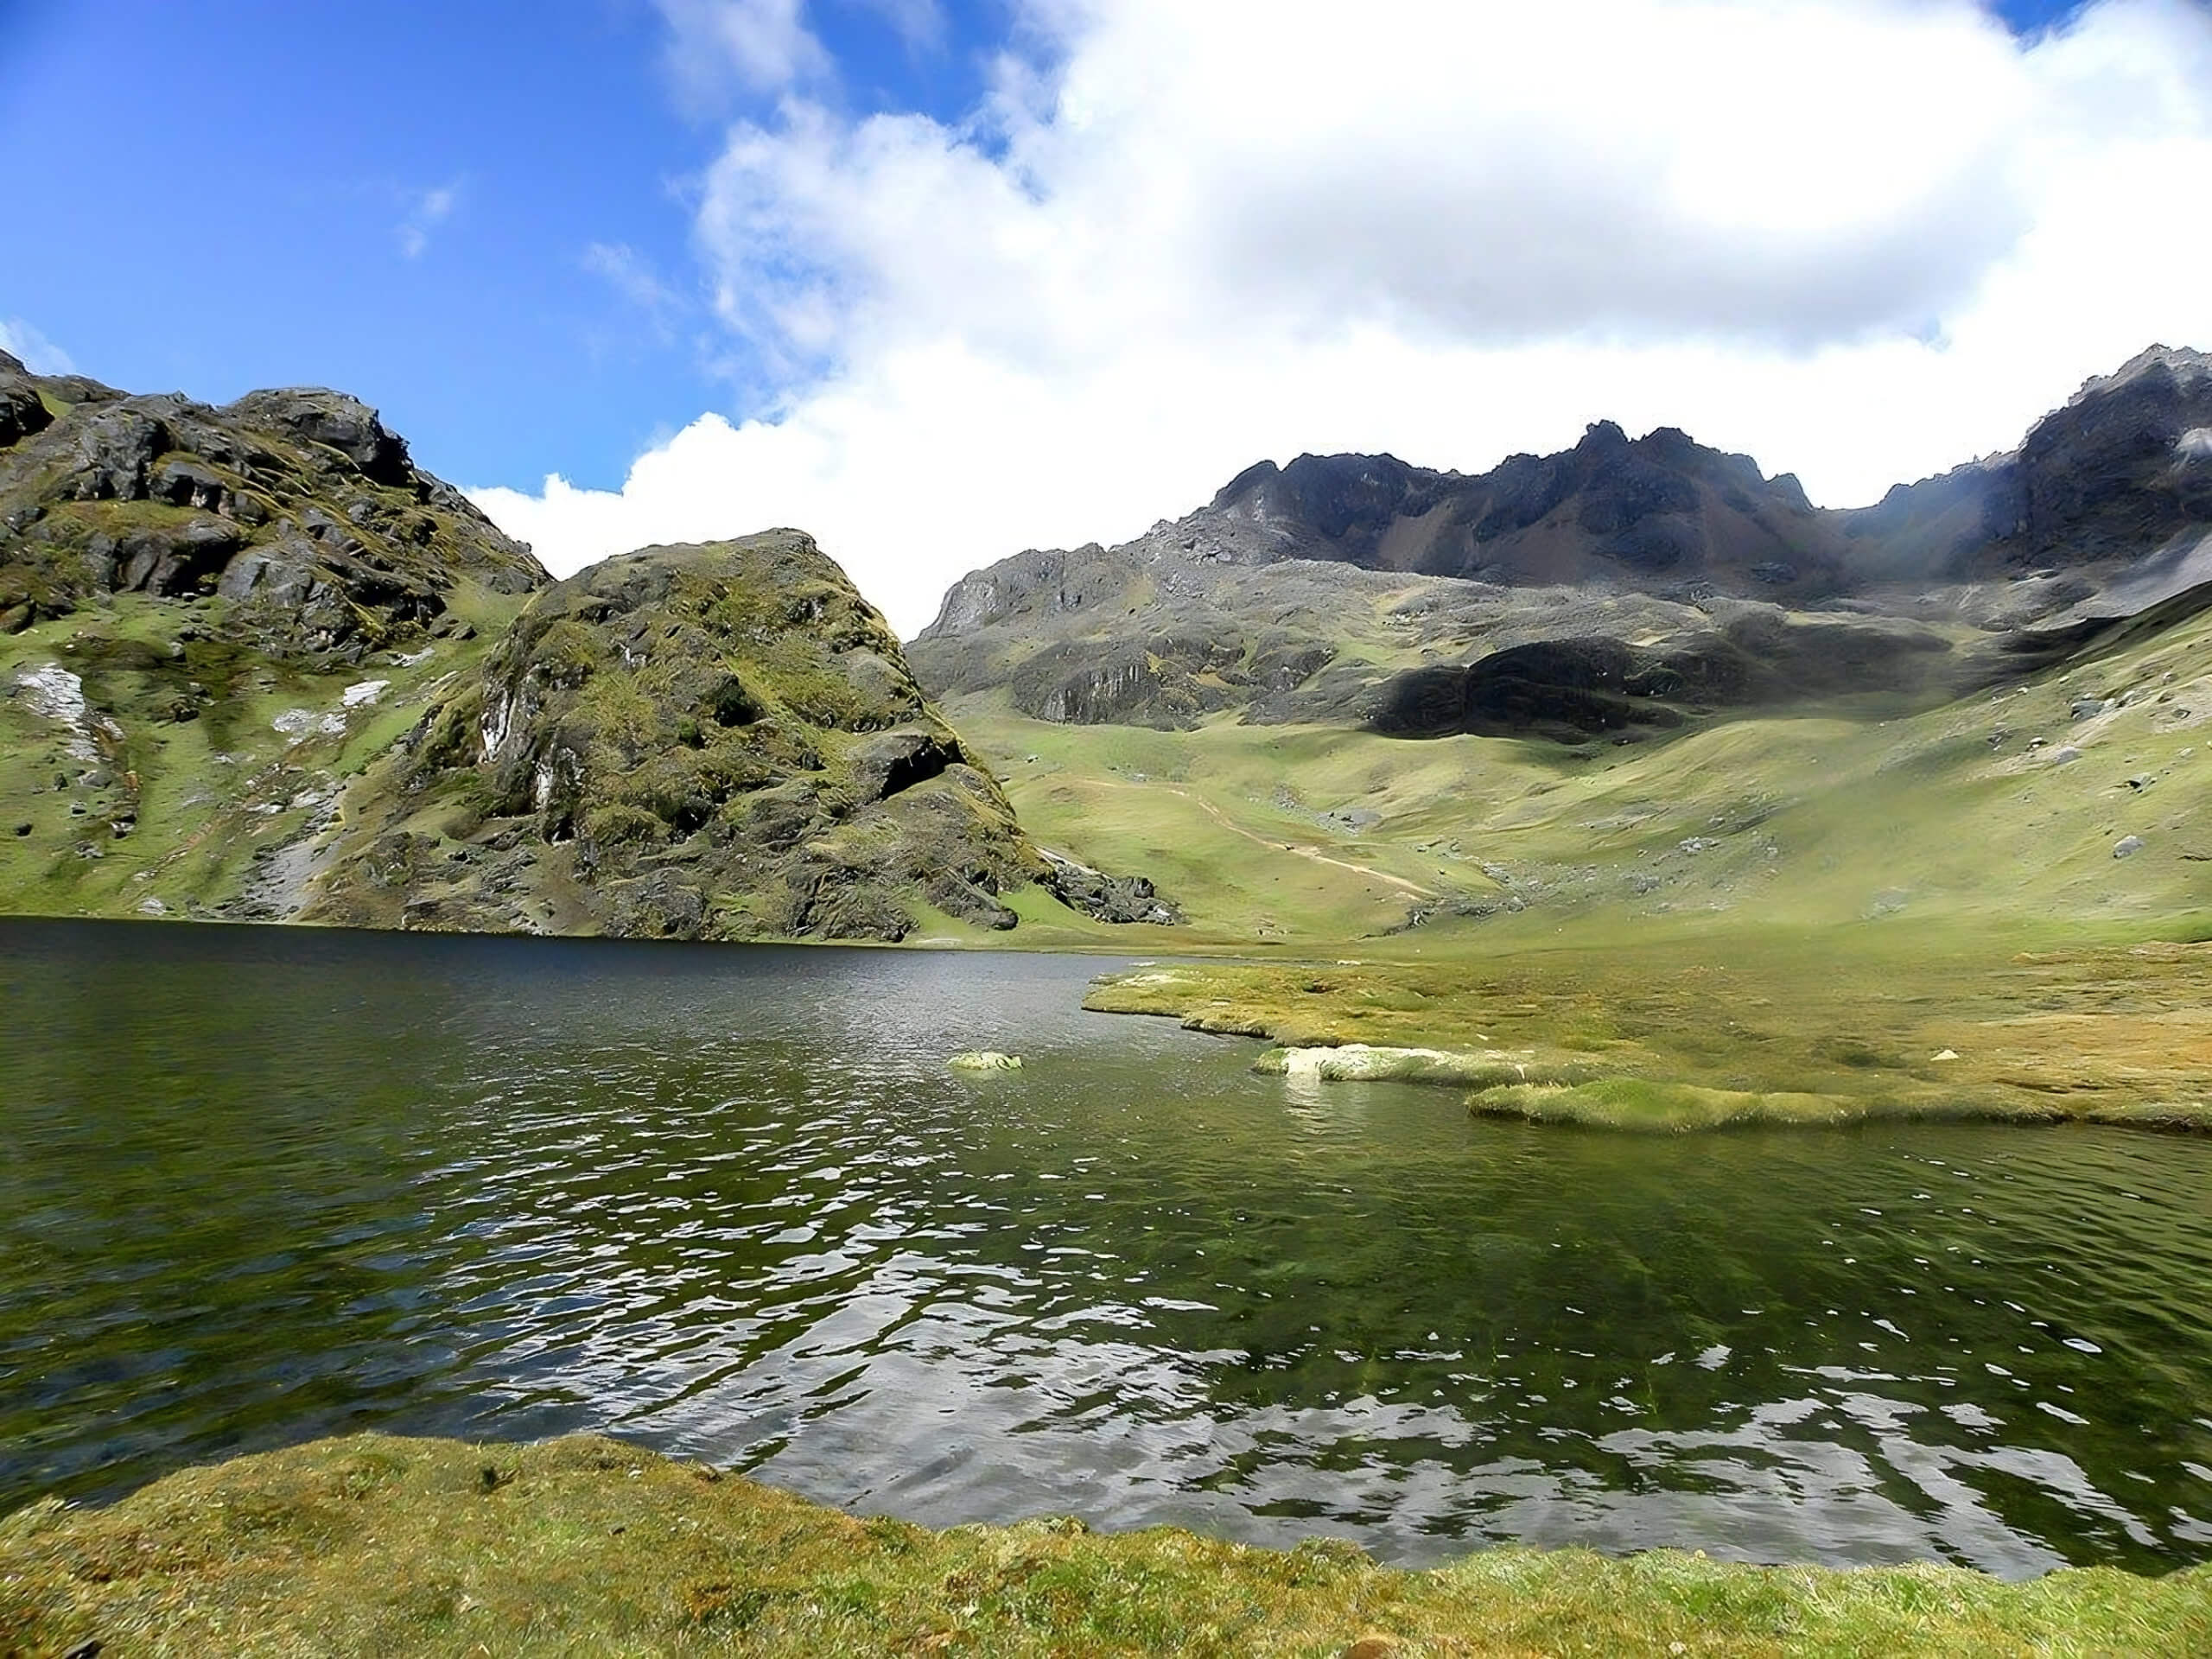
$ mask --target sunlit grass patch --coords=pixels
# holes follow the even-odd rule
[[[1674,1130],[1741,1123],[1841,1125],[1888,1117],[2048,1122],[2071,1119],[2173,1129],[2212,1128],[2212,950],[2199,944],[2098,942],[2078,931],[2012,937],[1925,925],[1899,929],[1757,931],[1738,926],[1682,928],[1662,938],[1478,954],[1467,949],[1409,960],[1382,947],[1357,961],[1183,962],[1096,980],[1085,1005],[1103,1011],[1173,1015],[1194,1028],[1268,1038],[1285,1049],[1363,1046],[1295,1063],[1313,1077],[1441,1083],[1482,1090],[1476,1109],[1541,1121]],[[1293,1071],[1288,1056],[1262,1057],[1260,1070]]]
[[[1249,1548],[1168,1529],[1100,1535],[1071,1517],[931,1531],[891,1518],[856,1519],[759,1485],[594,1436],[491,1447],[364,1434],[173,1475],[105,1510],[36,1503],[0,1522],[0,1626],[11,1651],[60,1653],[94,1641],[110,1653],[344,1654],[980,1653],[984,1654],[1523,1654],[1583,1651],[1745,1655],[1995,1652],[2190,1654],[2212,1647],[2212,1568],[2148,1580],[2107,1569],[2068,1571],[2019,1585],[1937,1566],[1848,1571],[1740,1566],[1669,1551],[1611,1560],[1586,1551],[1484,1550],[1433,1572],[1395,1571],[1341,1541],[1318,1539],[1289,1552]]]

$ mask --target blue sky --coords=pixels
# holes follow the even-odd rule
[[[130,390],[182,389],[213,401],[270,384],[334,384],[375,403],[441,471],[474,481],[528,483],[550,470],[612,485],[652,437],[744,399],[749,377],[728,378],[735,343],[696,312],[657,317],[626,296],[592,248],[626,248],[677,297],[696,304],[701,279],[689,245],[697,174],[715,155],[722,118],[753,103],[741,90],[702,105],[671,71],[662,16],[643,0],[461,4],[412,0],[358,7],[253,0],[187,6],[172,0],[0,0],[0,154],[10,155],[6,213],[33,256],[0,260],[0,315],[29,322],[87,372]],[[855,3],[819,7],[814,26],[837,63],[840,100],[860,111],[893,107],[957,116],[977,94],[979,43],[1005,26],[995,8],[949,8],[938,44],[911,43],[881,11]]]
[[[1353,448],[1474,470],[1512,450],[1569,444],[1589,419],[1674,424],[1789,471],[1835,505],[2016,441],[2032,417],[2154,337],[2212,347],[2206,232],[2170,210],[2212,176],[2212,16],[2201,0],[2007,0],[1995,11],[1961,0],[1363,0],[1354,31],[1335,0],[580,0],[339,7],[260,0],[0,0],[0,154],[8,155],[0,327],[116,385],[221,400],[264,384],[329,384],[357,393],[558,569],[645,540],[804,524],[910,632],[951,577],[1024,546],[1117,539],[1191,506],[1258,455]]]

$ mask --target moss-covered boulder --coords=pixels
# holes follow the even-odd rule
[[[307,919],[378,925],[690,938],[899,939],[931,910],[988,930],[1015,925],[1003,894],[1033,882],[1053,887],[1058,872],[1022,835],[1004,794],[923,697],[886,622],[809,537],[788,529],[717,543],[651,548],[604,562],[537,594],[470,679],[423,719],[391,760],[358,787]]]

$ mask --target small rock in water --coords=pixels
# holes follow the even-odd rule
[[[2122,838],[2113,845],[2112,855],[2114,859],[2126,859],[2144,849],[2147,844],[2142,837],[2132,835]]]
[[[951,1068],[966,1071],[986,1071],[1020,1070],[1023,1063],[1020,1057],[993,1051],[965,1051],[950,1057],[946,1063]]]

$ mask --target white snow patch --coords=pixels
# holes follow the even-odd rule
[[[341,695],[342,706],[347,709],[375,704],[391,683],[388,680],[368,680],[346,687]]]
[[[2212,426],[2190,429],[2180,435],[2175,444],[2176,453],[2185,460],[2197,461],[2212,460]]]

